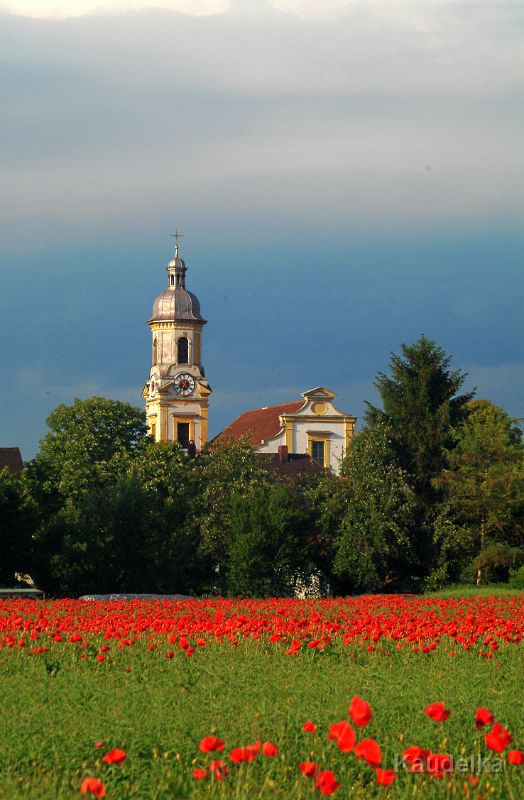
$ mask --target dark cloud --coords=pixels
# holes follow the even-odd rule
[[[141,401],[140,391],[148,371],[149,333],[144,323],[156,293],[162,289],[172,227],[182,227],[191,283],[209,320],[205,350],[208,375],[214,388],[212,423],[215,432],[248,405],[267,404],[321,383],[339,392],[340,407],[360,414],[377,372],[387,367],[388,352],[426,332],[470,371],[473,382],[516,415],[515,381],[524,358],[519,343],[522,239],[516,231],[522,202],[522,165],[519,124],[521,83],[518,47],[521,38],[512,3],[465,3],[355,3],[320,19],[313,3],[282,3],[279,10],[262,3],[236,4],[230,13],[205,17],[153,11],[55,21],[0,17],[2,135],[0,216],[2,269],[0,376],[19,398],[2,404],[0,423],[5,444],[23,443],[25,457],[33,453],[45,414],[58,402],[95,392]]]

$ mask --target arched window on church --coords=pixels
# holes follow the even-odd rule
[[[178,356],[177,360],[178,364],[188,364],[188,357],[189,353],[188,340],[185,336],[178,339]]]
[[[157,338],[155,337],[153,343],[152,362],[153,366],[157,364]]]
[[[174,286],[175,282],[175,277],[172,273],[170,277],[170,282],[171,286]]]

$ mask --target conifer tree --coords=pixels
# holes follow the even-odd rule
[[[453,431],[467,415],[467,404],[472,398],[473,392],[458,394],[467,376],[462,371],[450,369],[451,358],[436,343],[423,336],[412,345],[401,344],[401,355],[391,354],[391,376],[380,372],[375,383],[381,397],[383,408],[379,409],[368,403],[366,418],[368,424],[385,423],[391,433],[391,445],[397,456],[399,465],[405,472],[407,481],[413,491],[416,507],[413,517],[413,528],[408,537],[413,541],[418,560],[417,573],[425,575],[433,569],[437,555],[433,528],[442,494],[436,482],[447,462],[445,452],[454,446]]]
[[[375,383],[383,403],[382,411],[368,403],[366,418],[369,424],[381,420],[386,423],[391,432],[393,446],[399,458],[400,465],[410,476],[414,489],[422,504],[431,503],[435,496],[435,489],[432,482],[440,473],[446,463],[443,449],[452,446],[452,431],[466,416],[466,404],[472,399],[473,393],[458,394],[467,376],[459,370],[450,369],[451,358],[434,342],[423,336],[412,345],[401,344],[402,355],[391,354],[391,377],[380,372]]]

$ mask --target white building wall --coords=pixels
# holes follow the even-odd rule
[[[345,427],[343,419],[339,420],[328,421],[318,417],[314,419],[310,418],[302,420],[295,418],[293,428],[293,444],[290,452],[300,454],[308,453],[309,436],[308,432],[313,435],[317,432],[322,434],[329,433],[330,451],[330,467],[338,474],[345,452]],[[278,453],[278,446],[286,444],[285,430],[282,430],[277,436],[258,446],[258,451],[264,453]]]
[[[320,434],[329,433],[330,449],[330,464],[331,468],[338,472],[344,455],[345,439],[345,430],[343,420],[337,421],[328,421],[322,418],[310,419],[295,421],[294,430],[295,452],[302,453],[308,453],[308,448],[309,434],[314,436],[316,432]]]
[[[285,414],[280,418],[282,430],[273,438],[260,444],[258,450],[264,453],[276,453],[280,445],[288,445],[290,453],[303,454],[310,452],[310,443],[316,436],[320,440],[324,440],[329,453],[329,467],[338,474],[345,454],[348,440],[352,435],[356,418],[343,413],[334,406],[332,401],[335,394],[319,386],[317,389],[304,393],[304,405],[297,413]]]
[[[278,452],[278,447],[281,445],[285,445],[285,436],[284,431],[276,437],[258,446],[257,451],[263,453],[274,453]],[[298,452],[294,448],[291,452]]]

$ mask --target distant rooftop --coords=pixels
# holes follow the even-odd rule
[[[224,441],[228,439],[239,439],[245,437],[252,445],[257,446],[277,435],[282,427],[279,419],[281,415],[297,413],[304,405],[304,400],[300,400],[282,404],[264,407],[243,413],[229,426],[216,437],[215,441]]]
[[[287,454],[283,457],[278,453],[260,453],[258,456],[260,465],[269,472],[276,472],[283,477],[291,478],[295,478],[299,475],[310,474],[317,474],[323,472],[323,467],[307,454]]]
[[[19,447],[0,447],[0,470],[7,467],[13,476],[23,471],[23,463]]]

